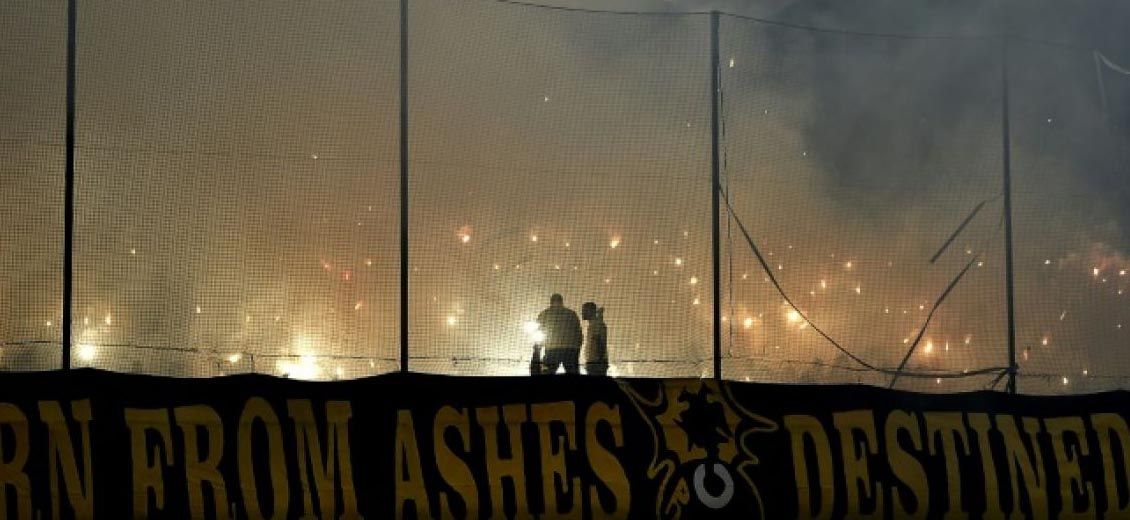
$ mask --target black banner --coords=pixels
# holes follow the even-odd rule
[[[68,373],[10,374],[0,377],[0,501],[4,518],[215,518],[219,519],[482,518],[961,518],[1130,516],[1130,400],[1125,392],[1069,397],[1027,397],[988,393],[921,395],[867,387],[766,385],[705,380],[623,380],[560,376],[529,378],[461,378],[399,374],[354,381],[313,383],[250,375],[201,380],[161,378],[81,370]]]

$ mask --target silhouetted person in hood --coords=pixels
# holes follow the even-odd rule
[[[594,302],[587,302],[582,305],[581,312],[582,319],[589,322],[585,339],[585,360],[586,374],[600,376],[606,376],[609,368],[607,349],[607,328],[603,320],[604,308],[598,308]]]

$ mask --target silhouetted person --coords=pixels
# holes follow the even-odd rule
[[[550,300],[550,306],[540,313],[537,319],[540,329],[545,335],[545,354],[543,363],[545,368],[545,373],[556,374],[559,365],[565,365],[565,373],[574,374],[579,373],[579,356],[583,338],[580,321],[576,313],[564,306],[562,295],[553,293]]]
[[[587,302],[582,305],[581,312],[582,319],[589,322],[585,340],[585,365],[587,375],[606,376],[609,368],[607,348],[607,328],[603,320],[604,308],[598,308],[594,302]]]
[[[542,375],[544,372],[544,368],[541,357],[542,345],[539,343],[535,343],[532,356],[530,362],[530,376]]]

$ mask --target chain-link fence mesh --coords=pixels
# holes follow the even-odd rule
[[[939,392],[1003,387],[1009,362],[1003,171],[1011,158],[1016,348],[1021,393],[1081,392],[1125,387],[1130,367],[1124,332],[1130,262],[1125,259],[1130,77],[1121,57],[1059,45],[986,38],[883,36],[787,26],[722,14],[718,31],[719,91],[711,92],[711,14],[610,14],[497,2],[408,1],[408,306],[400,308],[400,6],[396,1],[269,5],[163,5],[130,0],[81,2],[77,30],[73,365],[193,377],[252,371],[316,379],[356,377],[400,368],[401,312],[408,312],[409,370],[472,375],[529,374],[538,314],[558,292],[572,310],[591,300],[604,309],[611,374],[622,376],[713,376],[713,317],[720,316],[723,377],[750,381],[863,383]],[[58,367],[62,295],[66,3],[59,1],[3,5],[4,66],[2,139],[0,360],[8,371]],[[711,242],[711,145],[716,134],[719,150],[720,240]],[[714,307],[712,253],[718,246],[720,306]],[[718,102],[717,135],[712,124],[711,102]]]
[[[1015,256],[1017,297],[1016,317],[1020,391],[1026,392],[1083,392],[1125,387],[1130,375],[1130,293],[1130,262],[1125,255],[1130,219],[1130,181],[1127,177],[1128,114],[1125,103],[1130,90],[1126,75],[1088,51],[1032,44],[1009,46],[1011,101],[1016,241]]]
[[[75,365],[139,372],[199,376],[251,370],[313,378],[353,377],[386,371],[398,365],[398,161],[397,157],[399,8],[396,2],[345,1],[330,8],[314,4],[175,4],[102,0],[82,3],[78,26],[75,313]]]
[[[603,306],[609,331],[611,373],[622,375],[697,376],[710,373],[710,160],[708,22],[704,16],[657,15],[636,16],[554,11],[535,7],[486,3],[425,0],[412,2],[410,14],[410,210],[411,367],[415,370],[470,374],[530,374],[533,323],[555,292],[577,313],[585,300]]]
[[[896,369],[909,353],[899,388],[958,390],[983,386],[1006,367],[1003,262],[1001,240],[1000,62],[987,42],[885,38],[811,32],[724,16],[721,27],[724,184],[736,221],[728,219],[724,239],[726,376],[773,381],[890,383],[893,376],[876,368]],[[967,216],[980,209],[951,243],[946,243]],[[948,379],[994,366],[996,370],[976,377]],[[951,293],[938,305],[948,285],[960,276]],[[738,220],[748,230],[752,245],[738,226]]]
[[[65,149],[62,145],[65,124],[67,19],[65,1],[20,0],[0,4],[0,60],[0,151],[0,370],[42,370],[59,368],[61,361],[62,280],[64,235],[63,212]]]

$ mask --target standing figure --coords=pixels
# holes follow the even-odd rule
[[[530,363],[530,375],[533,376],[542,375],[544,371],[541,354],[542,346],[540,343],[534,343],[533,352]]]
[[[579,318],[574,311],[565,307],[563,303],[563,297],[559,294],[552,294],[550,301],[550,306],[540,313],[537,319],[540,329],[545,335],[544,347],[545,351],[543,363],[546,374],[555,374],[559,366],[564,364],[566,374],[579,374],[579,358],[583,337]]]
[[[604,311],[603,307],[598,308],[594,302],[587,302],[582,305],[581,315],[583,320],[589,321],[585,341],[585,365],[587,375],[606,376],[609,368],[607,348],[607,328],[603,320]]]

